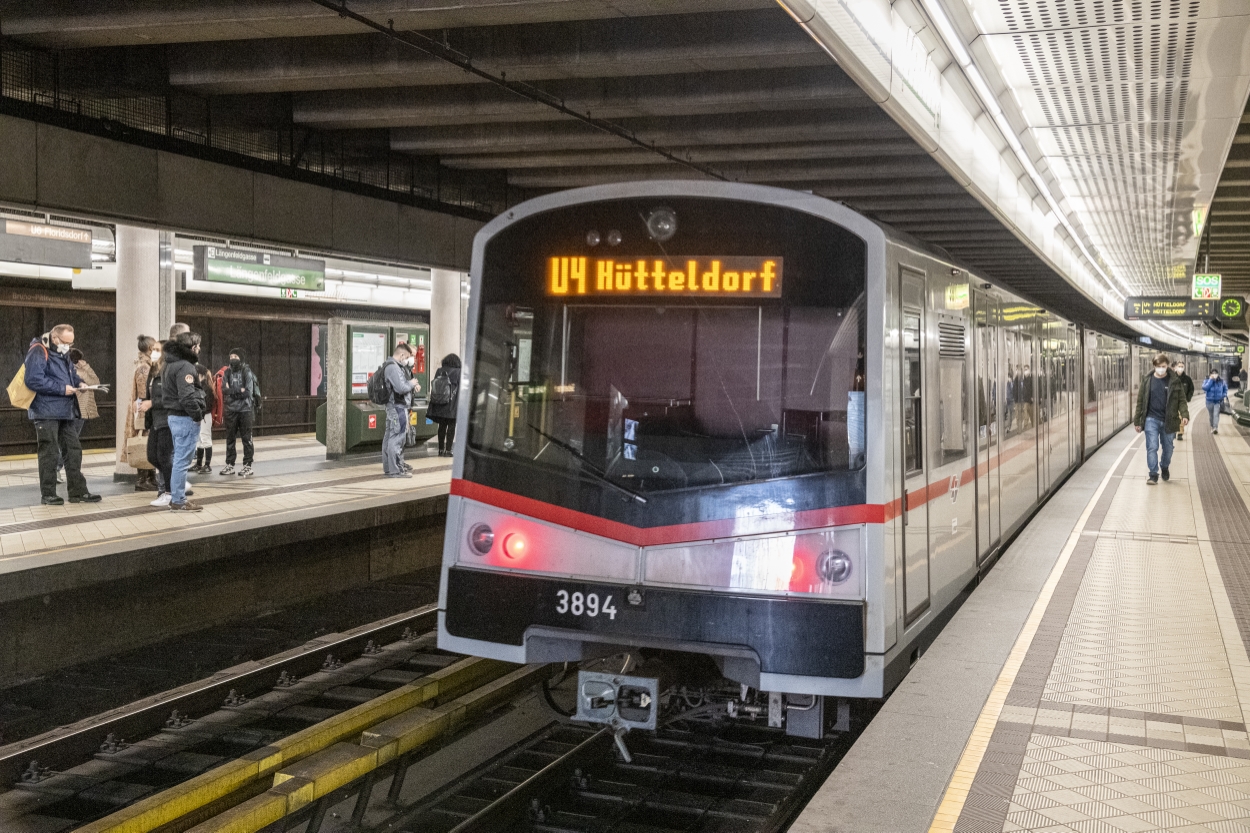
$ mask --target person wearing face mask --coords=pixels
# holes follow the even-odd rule
[[[390,396],[390,401],[386,407],[386,422],[382,450],[384,476],[398,478],[411,477],[410,468],[403,457],[404,443],[409,424],[409,412],[413,394],[420,391],[420,384],[412,376],[412,369],[415,365],[415,358],[412,348],[406,342],[399,342],[391,357],[384,362],[381,368]]]
[[[1221,377],[1218,370],[1212,369],[1207,380],[1203,384],[1203,389],[1206,395],[1205,402],[1209,415],[1210,426],[1213,434],[1218,434],[1221,406],[1228,394],[1228,387]]]
[[[235,473],[236,447],[236,438],[242,439],[243,453],[242,467],[236,474],[241,477],[253,476],[252,464],[254,459],[253,433],[256,401],[261,397],[254,372],[243,359],[244,353],[241,348],[231,348],[228,358],[228,366],[221,371],[221,389],[224,406],[223,418],[226,435],[226,464],[219,475],[230,475]]]
[[[1192,378],[1187,375],[1183,361],[1178,361],[1173,364],[1173,369],[1180,378],[1184,388],[1184,394],[1187,402],[1192,400],[1194,394],[1195,386]],[[1176,441],[1184,441],[1184,436],[1185,426],[1181,425],[1176,437]]]
[[[169,491],[171,498],[168,509],[175,511],[201,511],[203,507],[187,500],[187,476],[199,438],[201,421],[207,412],[204,390],[200,385],[196,368],[200,347],[200,340],[197,334],[185,332],[165,344],[166,355],[162,376],[162,394],[168,427],[173,443],[173,455]]]
[[[64,461],[70,503],[99,502],[102,497],[90,493],[81,470],[81,453],[76,420],[81,417],[76,393],[86,385],[67,356],[74,342],[74,328],[67,324],[59,324],[42,337],[31,340],[25,360],[25,384],[35,394],[27,413],[37,433],[37,452],[42,504],[61,505],[65,502],[57,493],[57,475],[58,459]]]
[[[126,444],[123,448],[123,460],[137,470],[135,491],[158,491],[155,473],[145,454],[140,454],[137,449],[132,453],[130,440],[146,435],[144,420],[147,411],[151,406],[147,399],[148,379],[154,365],[160,358],[160,345],[153,336],[140,335],[137,340],[138,354],[133,367],[132,385],[124,434]]]
[[[1148,485],[1156,485],[1161,472],[1164,482],[1170,479],[1169,467],[1173,451],[1173,437],[1180,428],[1188,423],[1189,414],[1184,385],[1180,378],[1170,367],[1170,360],[1166,354],[1158,354],[1153,361],[1153,372],[1142,378],[1133,424],[1138,433],[1145,432],[1148,470]]]

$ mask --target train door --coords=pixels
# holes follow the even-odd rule
[[[925,339],[925,277],[923,273],[900,267],[900,316],[902,339],[901,362],[901,421],[903,460],[902,514],[904,531],[904,598],[905,624],[909,624],[928,610],[930,595],[930,561],[928,527],[928,484],[926,433],[924,361]]]
[[[1097,366],[1097,354],[1098,338],[1096,333],[1086,331],[1083,345],[1084,375],[1083,383],[1082,410],[1084,416],[1083,453],[1086,458],[1092,454],[1099,441]]]
[[[976,336],[974,340],[976,372],[978,421],[977,436],[977,552],[979,565],[990,554],[999,541],[1000,533],[998,474],[999,432],[998,408],[1000,375],[997,337],[998,305],[993,299],[980,292],[974,292]]]

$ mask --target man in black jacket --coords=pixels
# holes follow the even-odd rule
[[[220,472],[221,476],[233,474],[236,455],[236,437],[241,437],[243,449],[242,469],[237,474],[241,477],[249,477],[253,475],[252,466],[254,457],[253,434],[255,406],[255,399],[259,398],[259,391],[255,376],[249,365],[243,361],[243,351],[239,348],[232,348],[229,354],[229,364],[222,376],[223,415],[226,435],[226,465]]]
[[[203,508],[186,500],[186,485],[187,473],[193,461],[200,431],[200,422],[206,413],[205,395],[198,381],[196,367],[199,350],[199,336],[189,332],[180,334],[166,346],[168,351],[162,378],[162,390],[168,425],[173,439],[174,450],[170,492],[171,496],[170,509],[176,511],[199,511]]]

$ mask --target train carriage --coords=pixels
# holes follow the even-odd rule
[[[823,198],[780,189],[730,183],[652,182],[584,188],[530,200],[485,226],[474,242],[468,339],[440,595],[439,643],[445,649],[517,662],[581,660],[626,651],[662,651],[711,658],[725,679],[770,695],[776,722],[799,734],[813,732],[810,711],[826,697],[881,697],[897,683],[995,554],[1087,452],[1127,421],[1139,347],[1089,331],[1013,295],[910,238]],[[640,713],[633,725],[653,725],[654,716]]]

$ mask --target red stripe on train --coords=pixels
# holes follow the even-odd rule
[[[636,546],[654,546],[715,538],[819,528],[834,526],[885,522],[885,507],[878,504],[865,504],[690,523],[647,528],[640,528],[536,500],[460,479],[452,479],[451,493],[505,510]]]

